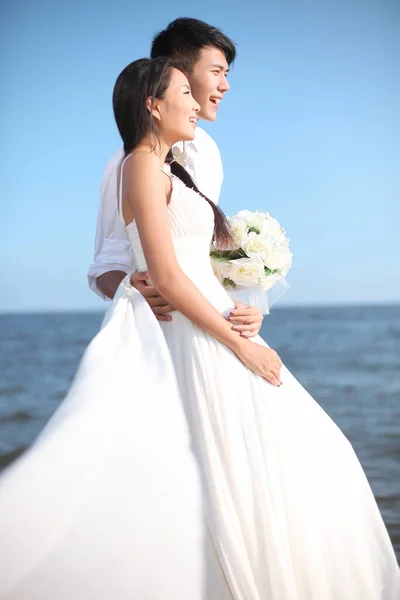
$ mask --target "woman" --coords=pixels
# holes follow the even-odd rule
[[[164,165],[170,147],[177,141],[193,137],[198,106],[192,98],[187,78],[167,59],[143,60],[130,64],[119,76],[114,91],[114,112],[126,153],[120,172],[120,211],[139,269],[149,270],[154,286],[178,311],[172,322],[162,324],[162,333],[141,297],[130,287],[129,276],[122,282],[101,331],[88,348],[69,396],[31,452],[6,474],[0,487],[0,561],[8,588],[3,598],[38,600],[46,598],[114,598],[237,600],[395,600],[399,589],[399,575],[393,549],[366,479],[348,441],[260,338],[254,343],[235,332],[226,318],[234,305],[211,271],[209,249],[212,235],[228,243],[231,235],[223,214],[201,195],[176,163],[171,163],[172,175]],[[174,375],[182,398],[201,475],[205,522],[205,589],[201,589],[202,537],[197,475],[189,454]],[[132,398],[129,383],[134,368],[143,370],[143,393]]]
[[[161,324],[171,355],[203,481],[209,552],[214,553],[206,598],[218,600],[295,600],[394,600],[399,592],[399,573],[392,546],[362,469],[346,437],[283,366],[278,356],[258,337],[255,343],[238,335],[224,317],[233,308],[231,299],[213,275],[209,257],[210,240],[214,234],[220,243],[229,243],[230,232],[223,214],[197,191],[182,168],[172,162],[172,176],[163,168],[170,147],[195,127],[197,107],[185,76],[165,61],[144,61],[131,64],[119,76],[114,91],[114,114],[124,144],[125,158],[121,167],[120,208],[130,243],[140,270],[148,270],[158,292],[179,311],[173,322]]]

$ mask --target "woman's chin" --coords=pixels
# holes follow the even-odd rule
[[[180,141],[190,141],[194,140],[195,136],[195,129],[194,127],[192,131],[187,131],[184,136],[180,138]]]

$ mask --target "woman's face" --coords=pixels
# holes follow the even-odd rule
[[[157,99],[153,108],[153,115],[157,123],[161,135],[169,147],[179,141],[189,141],[194,139],[200,106],[193,98],[187,77],[182,72],[173,67],[170,82],[163,99]]]

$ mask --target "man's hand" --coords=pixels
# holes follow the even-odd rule
[[[235,309],[232,310],[226,319],[232,324],[232,329],[240,332],[243,337],[250,338],[257,336],[260,330],[263,320],[263,316],[261,312],[258,308],[249,306],[240,302],[235,302]]]
[[[176,309],[168,303],[157,291],[154,287],[145,284],[146,280],[150,279],[150,276],[148,272],[137,272],[132,275],[131,280],[132,286],[139,291],[146,300],[154,314],[159,321],[172,321],[172,315],[167,314]]]

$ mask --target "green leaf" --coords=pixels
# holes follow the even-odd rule
[[[268,268],[269,267],[264,267],[264,271],[267,276],[273,274],[279,273],[279,269],[277,269],[273,270]]]
[[[226,287],[230,287],[235,288],[237,287],[235,283],[230,279],[228,278],[224,278],[223,282],[223,286]]]
[[[254,227],[251,227],[248,229],[248,233],[253,232],[257,233],[255,234],[260,234],[260,230],[258,230],[258,229]]]
[[[210,255],[210,257],[214,259],[215,261],[224,262],[228,259],[227,258],[223,256],[216,252],[211,252]]]
[[[235,259],[247,257],[246,253],[241,249],[237,249],[239,250],[223,250],[211,251],[210,256],[213,258],[217,260],[233,260]]]

